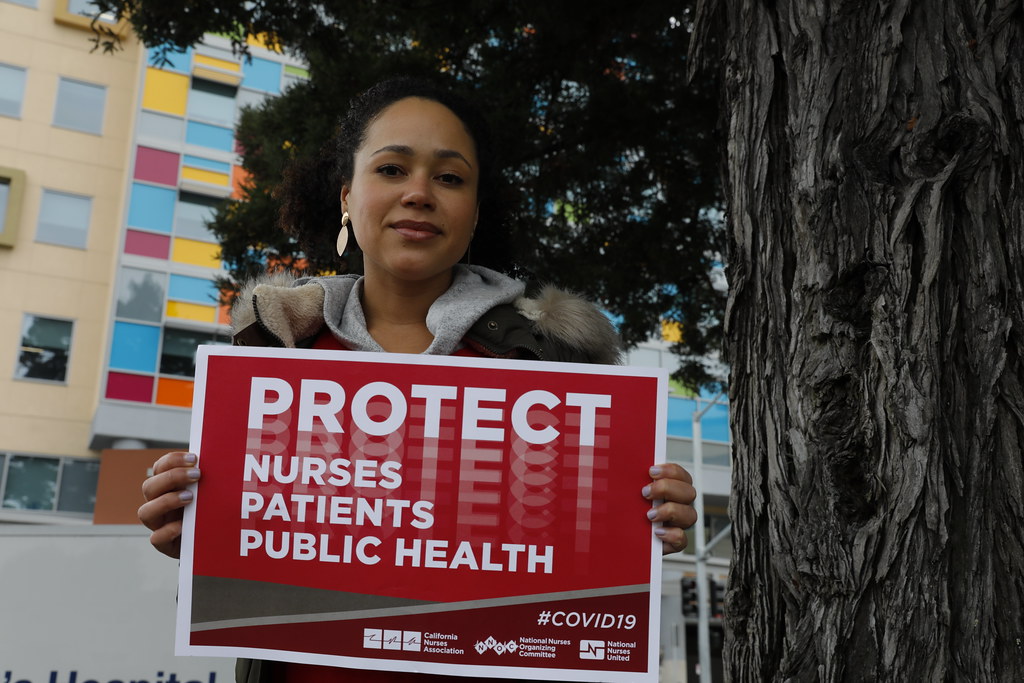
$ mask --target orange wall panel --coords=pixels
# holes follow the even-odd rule
[[[231,197],[235,199],[242,199],[244,195],[242,188],[243,184],[247,183],[251,175],[245,169],[240,166],[234,165],[232,168],[232,185],[233,189]]]
[[[194,381],[188,380],[184,380],[165,378],[160,378],[158,382],[157,391],[156,403],[162,405],[176,406],[190,408],[192,403]]]

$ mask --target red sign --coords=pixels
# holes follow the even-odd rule
[[[190,449],[199,454],[203,478],[186,513],[179,593],[178,653],[251,657],[337,666],[464,675],[583,681],[656,681],[661,550],[644,515],[650,504],[639,495],[651,464],[665,460],[666,379],[663,370],[470,358],[211,346],[199,348]]]

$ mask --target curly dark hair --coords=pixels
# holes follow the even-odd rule
[[[512,270],[502,210],[495,191],[497,175],[489,128],[480,113],[465,99],[437,83],[422,78],[400,77],[379,82],[353,99],[347,112],[340,120],[335,135],[323,145],[317,156],[300,158],[291,163],[276,194],[279,204],[278,226],[296,239],[307,253],[324,253],[323,244],[334,242],[342,218],[340,189],[352,180],[355,154],[364,142],[370,125],[391,105],[401,100],[412,97],[434,101],[448,108],[460,119],[475,144],[479,170],[478,198],[480,209],[478,225],[470,250],[473,263],[507,271]],[[349,250],[356,243],[350,231]]]

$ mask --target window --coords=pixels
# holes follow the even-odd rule
[[[43,189],[36,236],[36,241],[84,249],[87,243],[92,201],[90,197]]]
[[[7,464],[6,480],[2,504],[3,508],[10,508],[26,510],[53,510],[57,496],[57,482],[60,460],[53,458],[22,456],[9,456]]]
[[[137,125],[139,137],[146,138],[166,143],[179,144],[184,137],[185,124],[182,119],[146,111],[141,111],[138,116]]]
[[[31,8],[36,9],[37,7],[37,0],[2,0],[9,3],[20,5]]]
[[[54,20],[60,24],[87,30],[91,30],[93,18],[97,12],[97,8],[93,0],[56,0],[54,8]],[[106,12],[98,17],[98,21],[111,26],[117,24],[115,12]],[[122,27],[118,26],[117,31]]]
[[[102,134],[106,87],[68,79],[62,77],[59,83],[53,125],[87,133]]]
[[[214,344],[225,345],[229,342],[212,334],[179,329],[165,328],[159,370],[161,374],[173,375],[187,377],[194,377],[195,369],[195,358],[198,345],[203,344]]]
[[[235,100],[236,88],[226,85],[194,78],[186,109],[189,117],[228,127],[233,126],[235,115]]]
[[[244,107],[258,108],[263,102],[267,100],[269,96],[267,93],[251,90],[244,88],[240,88],[238,92],[237,101],[236,123],[240,116]]]
[[[96,492],[100,464],[98,461],[63,458],[62,463],[56,510],[63,512],[69,512],[92,513],[95,506]]]
[[[174,232],[176,236],[208,242],[217,242],[216,238],[206,225],[207,221],[212,220],[217,207],[225,200],[200,194],[184,191],[180,193],[175,220]]]
[[[166,273],[123,267],[121,272],[116,313],[117,317],[157,323],[161,322],[166,288]]]
[[[94,509],[100,462],[96,460],[0,453],[0,507],[11,509],[41,511],[53,511],[90,514]]]
[[[0,64],[0,115],[20,118],[26,78],[26,72],[24,68],[4,64]]]
[[[95,3],[91,0],[67,0],[67,11],[72,14],[84,16],[90,19],[96,14],[97,9]],[[107,12],[99,16],[100,21],[108,23],[114,23],[114,16],[112,12]]]
[[[15,376],[17,378],[62,382],[66,380],[68,360],[71,343],[73,322],[66,320],[54,319],[31,315],[25,315],[21,333],[21,343]]]

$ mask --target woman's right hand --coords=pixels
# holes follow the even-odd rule
[[[195,454],[182,452],[169,452],[160,457],[153,466],[153,474],[143,482],[142,492],[146,502],[138,510],[139,519],[151,531],[150,542],[159,551],[173,558],[180,558],[183,508],[192,501],[193,493],[186,488],[200,478],[200,471],[196,466],[198,459]]]

